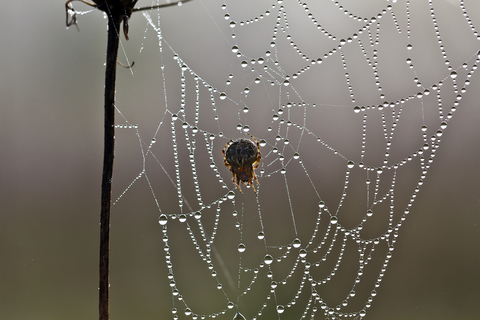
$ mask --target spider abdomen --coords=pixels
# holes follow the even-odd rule
[[[226,153],[226,159],[227,163],[231,166],[240,167],[245,167],[250,166],[256,161],[258,157],[258,153],[256,145],[252,141],[244,139],[240,139],[235,141],[227,148]]]
[[[222,151],[224,159],[224,164],[229,168],[233,175],[232,179],[234,183],[239,189],[242,193],[239,182],[249,185],[255,190],[253,186],[253,179],[258,183],[258,181],[253,170],[259,167],[261,156],[259,142],[254,137],[249,135],[254,139],[255,143],[247,139],[239,139],[234,141],[230,140],[225,146]]]

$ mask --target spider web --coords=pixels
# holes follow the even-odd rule
[[[427,178],[450,122],[457,110],[467,107],[462,99],[472,87],[470,81],[479,64],[478,4],[474,1],[321,1],[227,1],[223,3],[198,0],[178,8],[144,13],[144,38],[131,36],[131,43],[140,47],[137,55],[127,59],[136,61],[133,80],[146,73],[149,78],[148,85],[136,86],[131,77],[118,80],[121,88],[117,104],[117,146],[114,211],[123,206],[140,214],[149,224],[158,217],[159,223],[148,237],[156,246],[147,252],[158,259],[157,273],[165,273],[171,293],[171,315],[173,319],[268,319],[356,319],[367,318],[402,233],[402,225],[415,210],[415,200]],[[231,174],[223,163],[222,150],[230,139],[248,138],[249,132],[260,142],[262,159],[256,174],[260,184],[256,186],[257,196],[250,187],[243,187],[242,195],[232,182]],[[115,286],[115,237],[112,243],[112,282]],[[143,96],[140,103],[128,95],[124,91]],[[128,205],[133,198],[141,198],[141,206]],[[132,19],[131,31],[143,27]]]

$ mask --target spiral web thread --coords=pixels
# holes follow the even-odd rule
[[[444,3],[382,0],[363,6],[347,1],[330,1],[305,3],[300,1],[242,2],[215,3],[216,9],[206,9],[207,1],[197,1],[198,8],[204,8],[221,33],[219,42],[230,47],[226,61],[210,74],[197,71],[203,57],[187,61],[162,32],[162,12],[145,13],[147,28],[157,34],[161,80],[156,84],[164,99],[158,102],[159,116],[148,119],[156,129],[152,137],[142,133],[142,124],[137,124],[117,106],[121,119],[117,127],[135,134],[143,166],[117,197],[115,205],[141,180],[146,181],[156,208],[163,237],[165,258],[172,295],[172,318],[266,319],[270,317],[296,319],[360,319],[366,316],[389,265],[403,223],[414,210],[415,200],[433,163],[449,122],[458,108],[466,107],[462,101],[480,61],[480,37],[469,7],[473,2]],[[249,132],[260,142],[262,161],[256,173],[260,183],[256,196],[251,188],[244,187],[242,196],[232,183],[231,174],[223,164],[222,149],[230,139],[247,138]],[[423,65],[427,58],[441,62],[441,67],[427,71]],[[459,32],[464,35],[461,45],[452,45],[452,38]],[[169,84],[178,81],[177,92],[168,91]],[[422,25],[415,15],[422,10]],[[217,85],[219,75],[225,82]]]

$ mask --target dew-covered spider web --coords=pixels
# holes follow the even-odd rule
[[[123,207],[149,221],[153,249],[149,251],[159,272],[149,275],[154,278],[166,275],[171,295],[171,307],[160,316],[168,314],[174,319],[367,319],[376,302],[406,220],[416,213],[416,198],[421,193],[445,136],[450,134],[449,123],[461,109],[475,107],[464,99],[470,90],[479,90],[478,77],[474,75],[480,61],[480,5],[477,0],[463,1],[385,1],[265,1],[254,0],[230,1],[196,0],[180,7],[152,11],[132,17],[130,41],[123,46],[129,61],[136,60],[131,76],[119,76],[119,85],[129,88],[120,90],[117,100],[117,144],[114,185],[113,226],[117,207]],[[250,138],[249,133],[259,141],[262,158],[256,173],[259,183],[254,194],[252,187],[242,186],[242,195],[232,181],[232,174],[224,164],[222,149],[231,140]],[[115,249],[113,237],[112,292],[115,287]],[[142,76],[148,77],[147,85],[136,86],[135,81]],[[142,206],[131,206],[130,200],[141,198]]]

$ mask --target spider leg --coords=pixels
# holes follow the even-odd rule
[[[260,154],[256,161],[252,164],[252,168],[255,169],[257,169],[259,167],[260,163]]]
[[[259,167],[261,158],[260,146],[258,141],[249,133],[248,133],[255,142],[257,146],[258,157],[257,158],[253,164],[253,169],[257,169]]]
[[[253,170],[253,168],[251,168],[251,175],[254,179],[256,182],[258,186],[259,184],[259,183]],[[257,193],[252,180],[251,178],[249,182],[255,193],[257,196]]]
[[[222,152],[224,160],[224,165],[228,167],[232,167],[227,163],[225,154],[225,150],[230,143],[234,141],[232,140],[230,140],[225,146],[222,150]]]
[[[256,142],[258,150],[259,149],[260,149],[259,143],[254,136],[253,136],[249,133],[248,133],[252,139]]]
[[[251,186],[255,194],[257,195],[256,188],[255,190],[254,186],[252,182]]]
[[[234,171],[232,170],[233,175],[233,179],[232,179],[234,184],[238,187],[239,191],[243,194],[243,193],[240,186],[239,182],[239,178],[237,176],[237,180],[235,180],[236,176]]]
[[[252,168],[252,175],[257,184],[259,185],[259,183],[255,174]],[[253,182],[252,185],[253,187]]]

